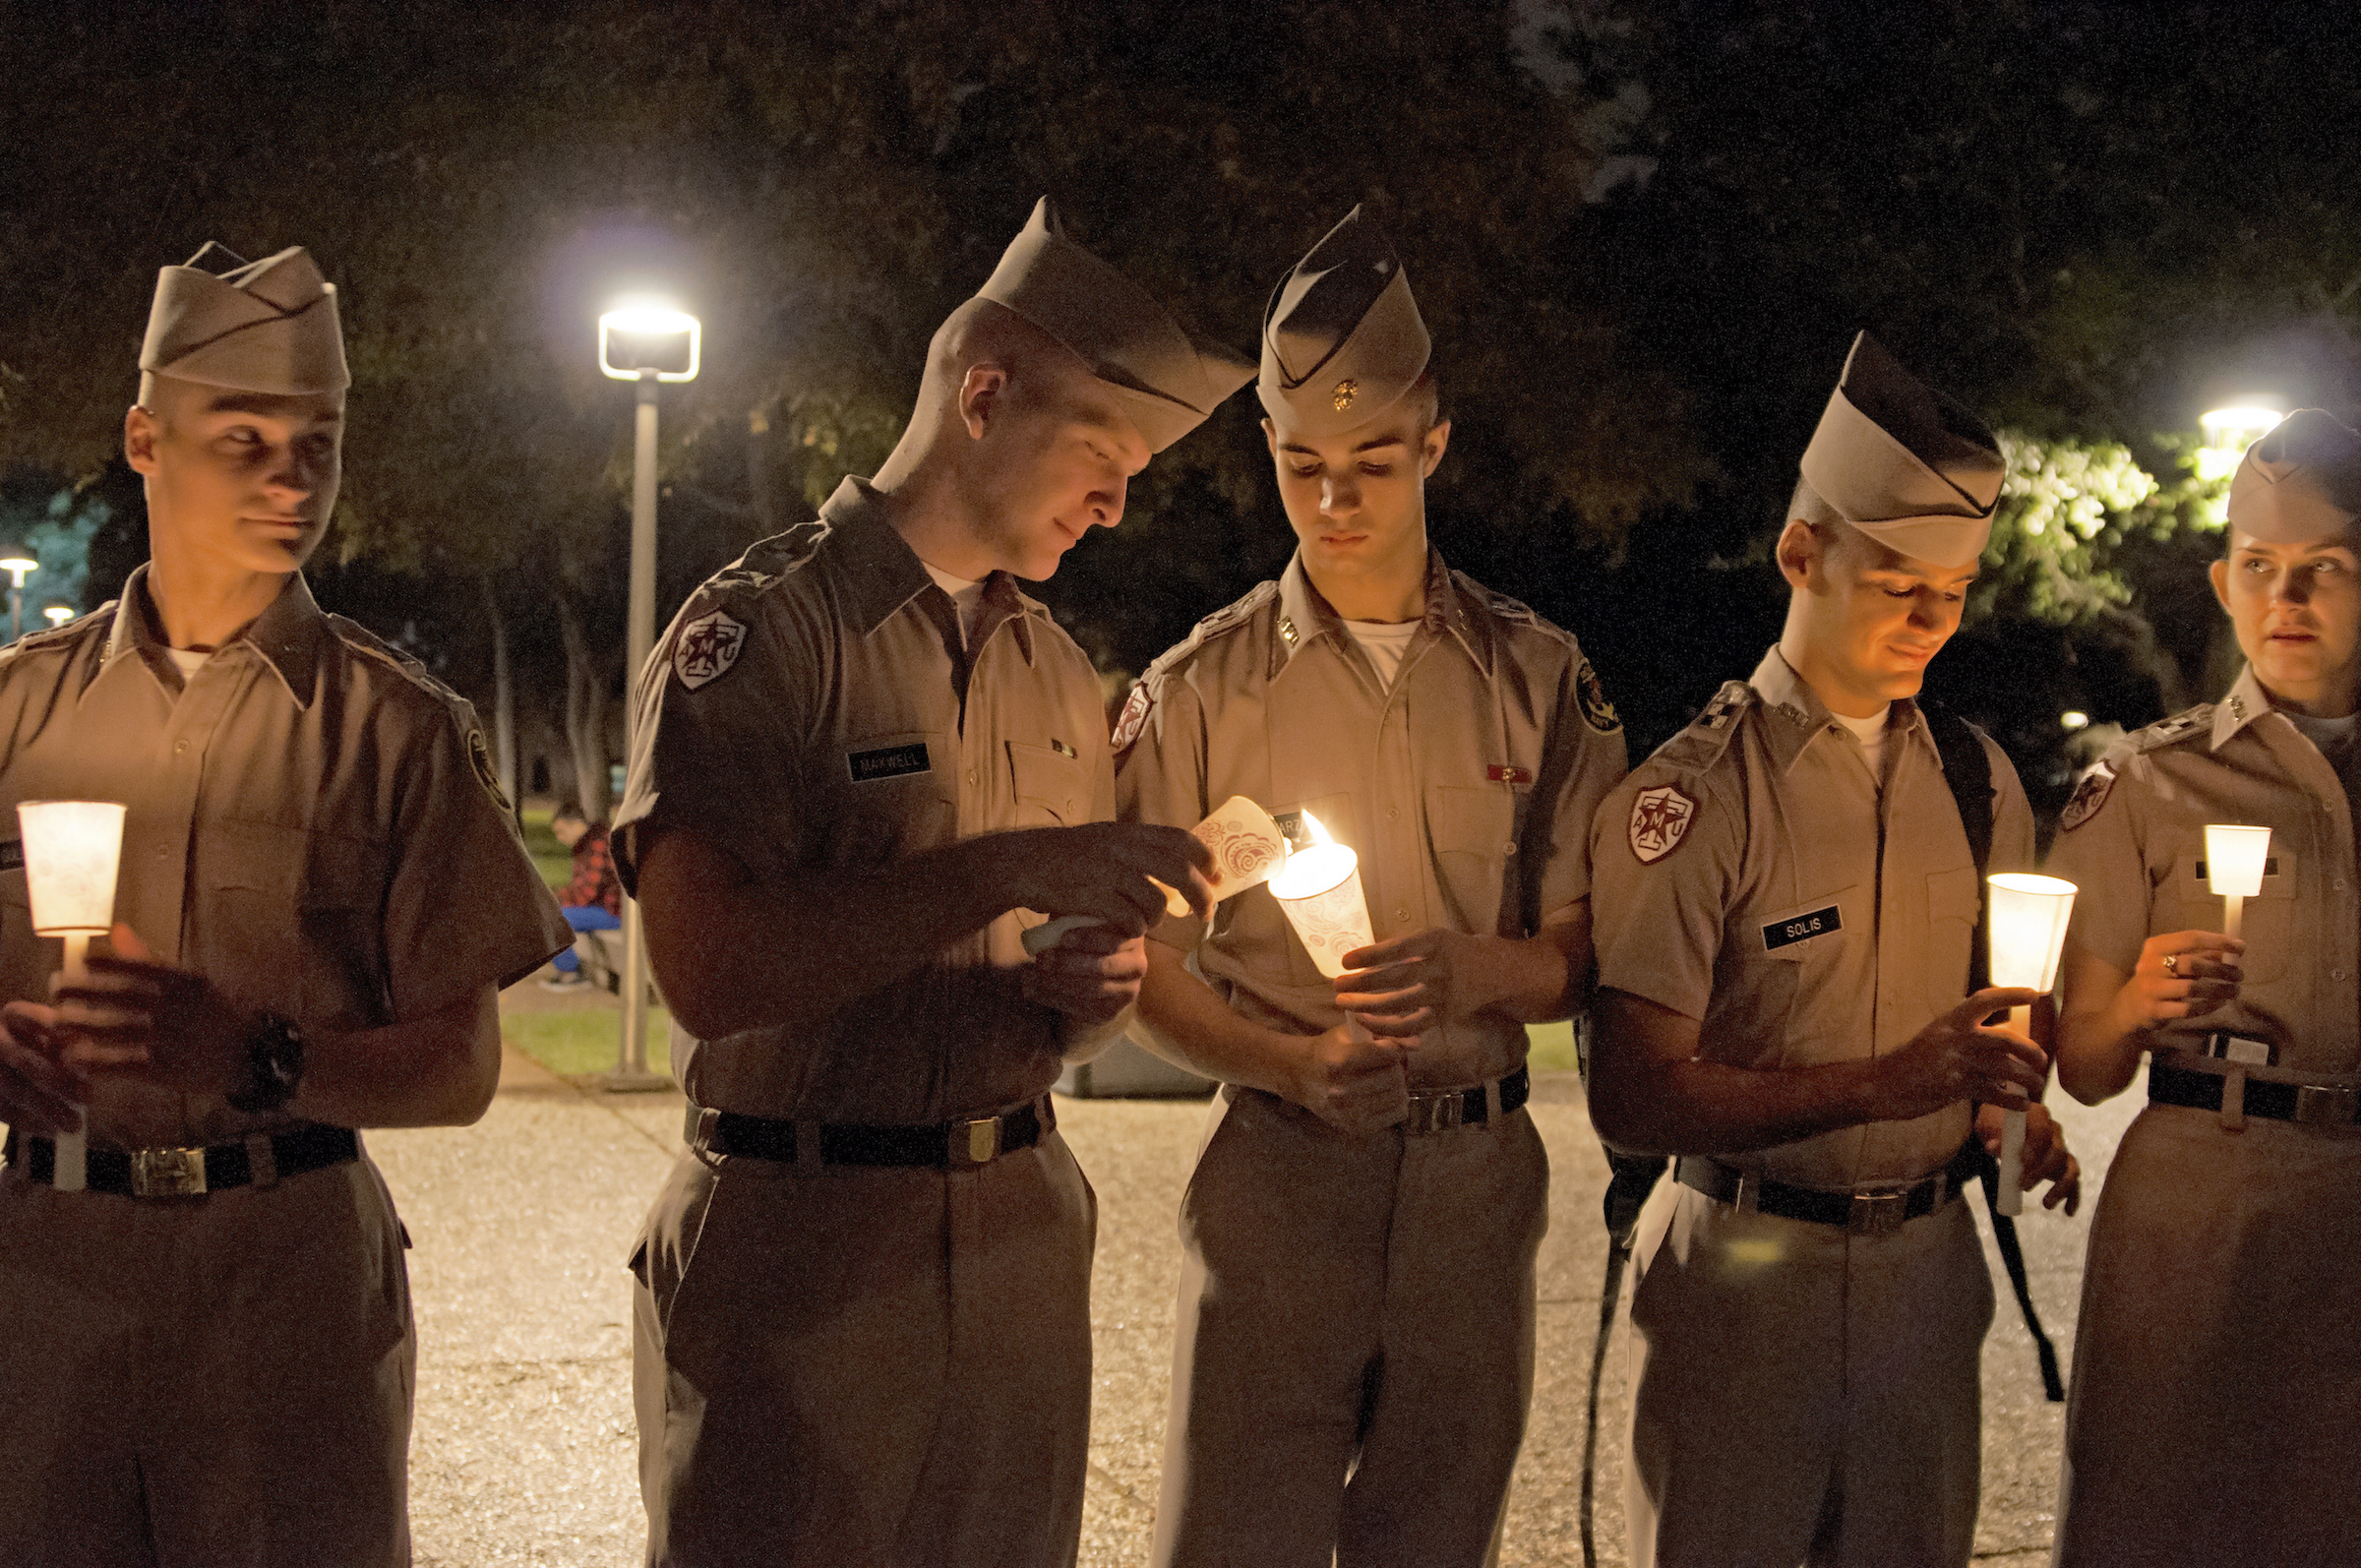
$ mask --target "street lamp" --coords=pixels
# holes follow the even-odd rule
[[[38,560],[19,541],[11,540],[0,544],[0,569],[9,572],[11,579],[10,602],[12,641],[21,638],[23,632],[23,591],[27,575],[38,569]]]
[[[2204,442],[2197,454],[2198,477],[2209,482],[2231,478],[2249,446],[2274,428],[2286,415],[2282,399],[2269,394],[2247,394],[2201,414],[2199,423]]]
[[[61,627],[75,618],[76,612],[72,607],[62,603],[53,602],[43,607],[42,613],[52,627]]]
[[[599,318],[599,365],[606,377],[635,382],[637,389],[628,623],[628,669],[636,677],[642,672],[652,650],[655,591],[657,391],[659,384],[694,380],[699,367],[701,329],[697,319],[655,301],[623,301]],[[624,913],[624,1003],[618,1066],[604,1081],[609,1090],[645,1090],[665,1087],[670,1080],[648,1070],[646,1036],[647,960],[641,912],[636,899],[626,897]],[[627,756],[635,746],[637,704],[627,703]]]

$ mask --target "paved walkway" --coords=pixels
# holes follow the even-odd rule
[[[512,1051],[493,1109],[476,1128],[380,1132],[369,1137],[416,1242],[410,1268],[421,1343],[411,1491],[421,1568],[529,1564],[634,1568],[643,1548],[630,1395],[629,1277],[623,1266],[639,1218],[679,1143],[679,1095],[604,1096],[575,1087]],[[1060,1101],[1060,1124],[1100,1195],[1093,1427],[1082,1562],[1090,1568],[1145,1563],[1166,1405],[1179,1254],[1174,1218],[1204,1110],[1197,1102]],[[1575,1564],[1583,1400],[1597,1319],[1604,1171],[1571,1073],[1540,1078],[1533,1111],[1553,1161],[1552,1227],[1542,1256],[1539,1370],[1533,1416],[1512,1498],[1503,1562],[1536,1565]],[[2030,1348],[2002,1285],[2000,1318],[1986,1350],[1985,1490],[1977,1561],[2028,1566],[2047,1559],[2057,1469],[2060,1409],[2042,1403]],[[2062,1353],[2068,1351],[2089,1207],[2077,1222],[2031,1217],[2024,1228],[2037,1297]],[[1626,1398],[1620,1346],[1609,1363],[1598,1530],[1603,1561],[1623,1562],[1616,1434]],[[2102,1171],[2136,1094],[2069,1122],[2086,1164]]]

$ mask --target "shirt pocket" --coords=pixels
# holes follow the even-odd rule
[[[1016,824],[1021,826],[1075,825],[1087,820],[1089,793],[1080,759],[1052,748],[1011,740],[1006,743]]]
[[[1968,995],[1967,987],[1982,904],[1982,882],[1973,865],[1928,874],[1926,877],[1927,922],[1928,936],[1926,961],[1921,970],[1927,1002],[1939,1011],[1948,1010]]]
[[[2243,901],[2241,936],[2248,945],[2241,964],[2247,983],[2276,979],[2286,967],[2287,954],[2301,941],[2307,953],[2316,950],[2305,933],[2297,931],[2297,885],[2301,870],[2300,856],[2274,842],[2270,848],[2260,891]],[[2219,933],[2226,924],[2226,899],[2210,890],[2202,843],[2177,855],[2170,887],[2178,892],[2178,927],[2162,927],[2158,930],[2184,929]]]
[[[1428,787],[1428,830],[1450,924],[1480,933],[1501,931],[1503,908],[1513,915],[1518,903],[1509,893],[1507,874],[1527,791],[1500,784],[1489,788],[1438,785]],[[1521,922],[1512,921],[1507,930],[1522,935]]]
[[[310,838],[297,907],[303,945],[303,1017],[315,1027],[335,1030],[378,1028],[395,1021],[385,945],[390,858],[386,845],[358,837],[314,833]]]
[[[811,822],[813,864],[840,867],[876,866],[946,844],[955,839],[957,827],[956,781],[957,754],[938,732],[901,730],[876,733],[845,742],[842,768],[830,782],[834,809],[822,808],[823,819]]]

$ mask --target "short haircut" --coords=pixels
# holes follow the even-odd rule
[[[1405,394],[1419,415],[1421,436],[1443,421],[1443,416],[1438,383],[1430,362]]]

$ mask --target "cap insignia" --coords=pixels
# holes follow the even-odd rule
[[[1349,410],[1353,405],[1359,391],[1359,384],[1356,379],[1346,378],[1338,382],[1332,391],[1332,402],[1335,410],[1341,412]]]

